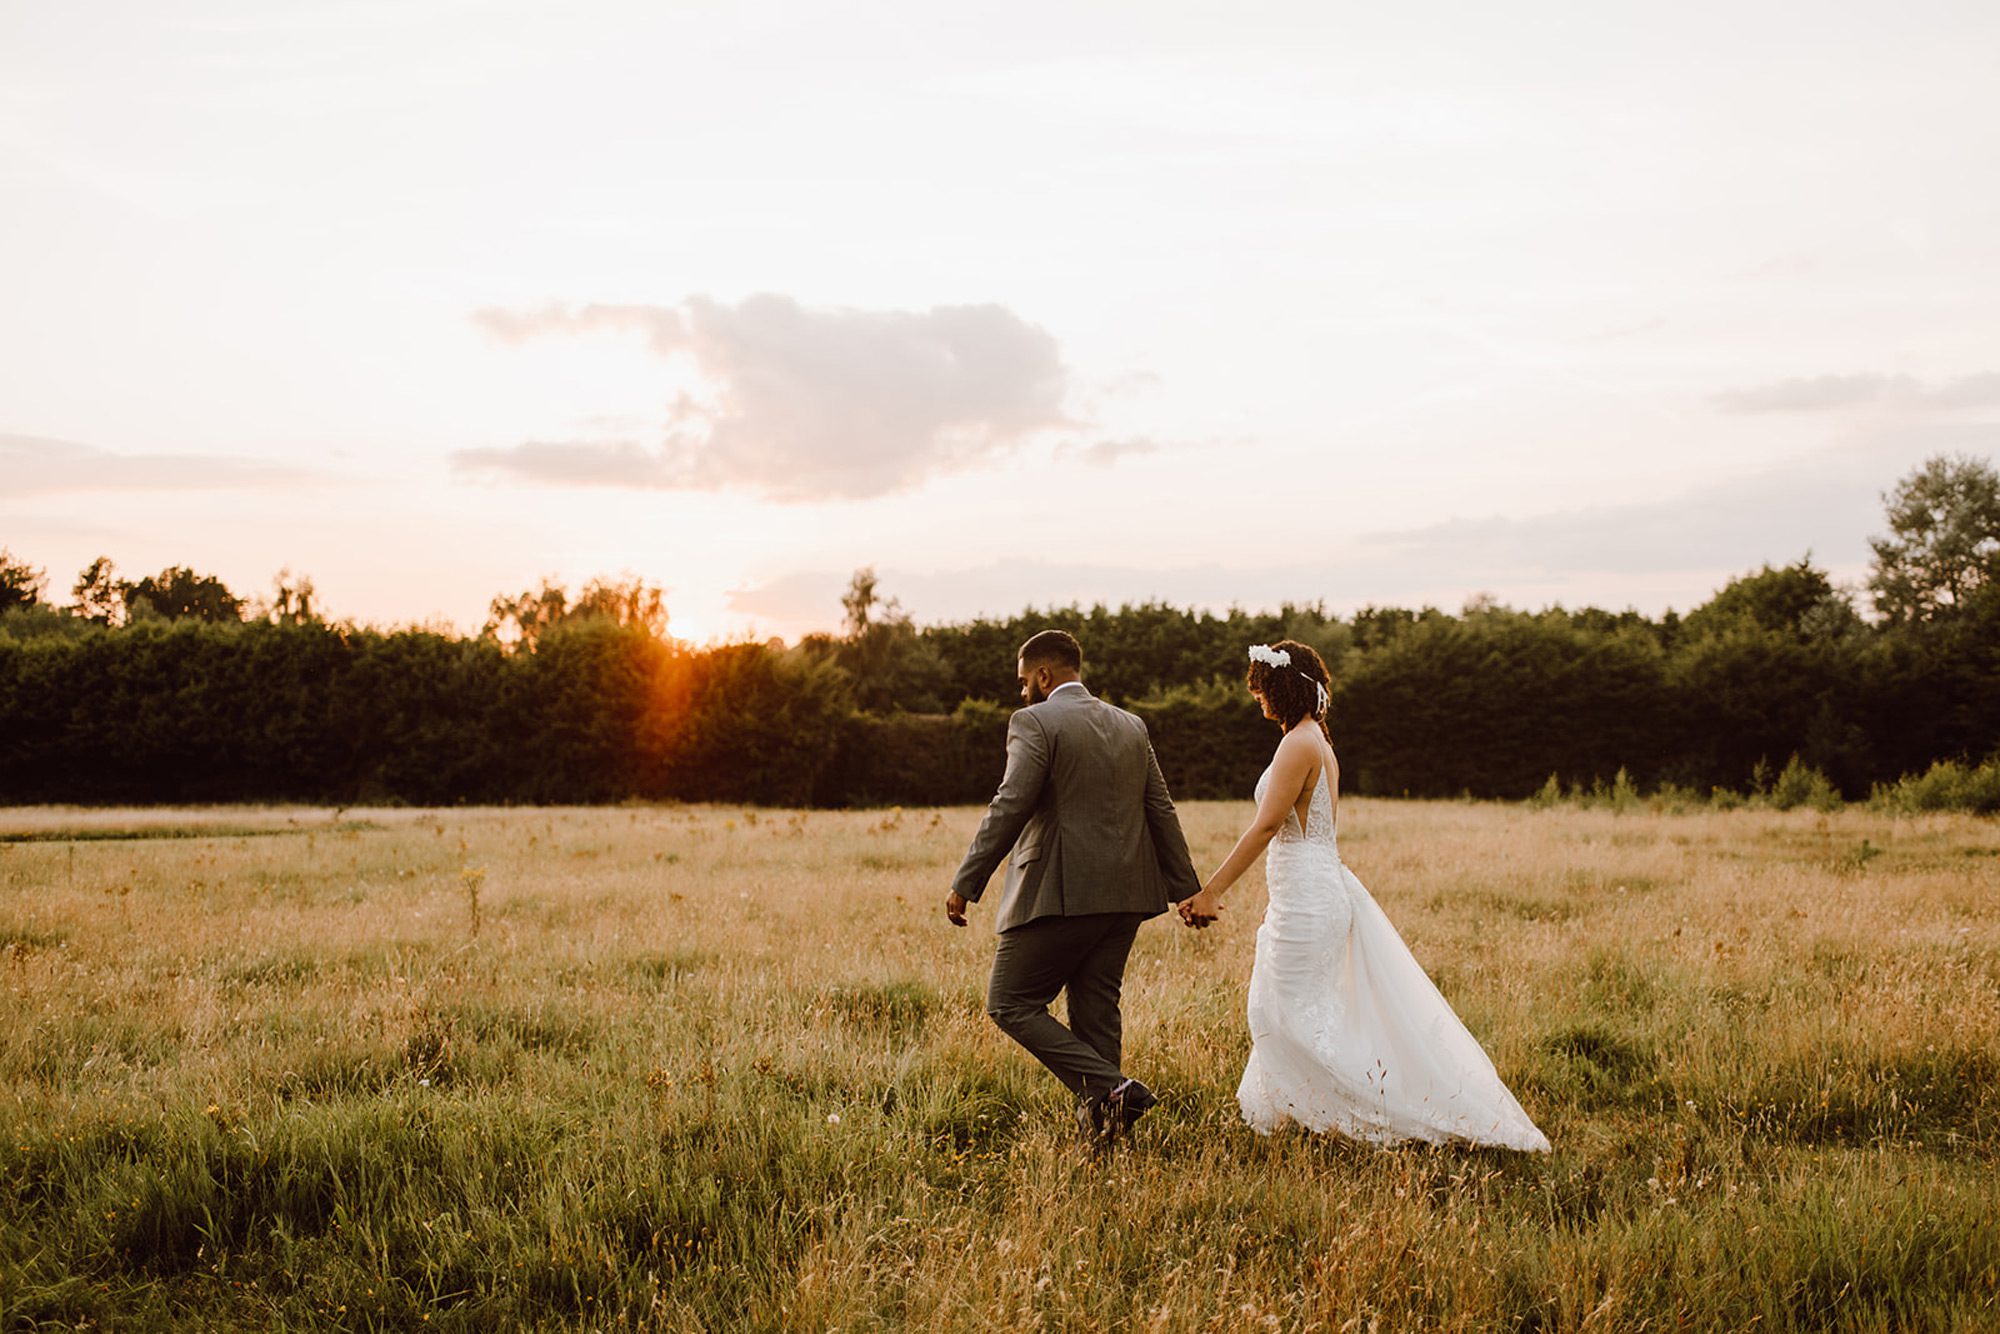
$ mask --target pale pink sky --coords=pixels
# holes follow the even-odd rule
[[[133,573],[186,562],[257,593],[281,566],[311,575],[334,615],[476,626],[495,592],[627,571],[667,586],[676,631],[697,638],[832,626],[847,573],[866,563],[920,620],[1144,596],[1209,605],[1513,602],[1689,607],[1739,570],[1804,554],[1859,578],[1884,489],[1930,453],[2000,451],[2000,98],[1990,71],[2000,16],[1989,4],[1524,4],[1215,6],[878,4],[0,3],[0,543],[68,584],[99,553]]]

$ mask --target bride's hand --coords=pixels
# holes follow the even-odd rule
[[[1178,905],[1178,910],[1185,924],[1198,929],[1205,927],[1217,919],[1221,911],[1220,900],[1209,890],[1205,889]]]

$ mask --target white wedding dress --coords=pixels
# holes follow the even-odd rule
[[[1402,1140],[1461,1141],[1546,1153],[1551,1146],[1500,1079],[1488,1057],[1437,990],[1364,886],[1339,858],[1329,781],[1323,771],[1311,794],[1305,830],[1293,810],[1266,852],[1269,906],[1256,938],[1255,960],[1248,989],[1248,1016],[1253,1045],[1237,1094],[1243,1116],[1253,1129],[1265,1135],[1289,1121],[1379,1144]],[[1256,788],[1261,800],[1271,773],[1267,767]]]

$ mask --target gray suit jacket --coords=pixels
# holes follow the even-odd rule
[[[1071,686],[1013,714],[1008,728],[1006,772],[954,881],[953,890],[976,902],[1002,859],[1008,863],[996,929],[1003,932],[1045,916],[1124,912],[1156,915],[1200,890],[1199,881],[1142,719]]]

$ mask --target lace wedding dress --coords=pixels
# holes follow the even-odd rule
[[[1248,991],[1248,1015],[1253,1045],[1237,1094],[1244,1118],[1260,1134],[1290,1122],[1375,1143],[1454,1140],[1548,1152],[1548,1142],[1499,1078],[1490,1060],[1429,979],[1367,890],[1339,858],[1330,785],[1322,772],[1309,803],[1307,826],[1301,831],[1295,809],[1267,850],[1269,907],[1257,934],[1255,960]],[[1261,800],[1271,772],[1267,769],[1256,787]]]

